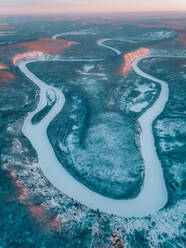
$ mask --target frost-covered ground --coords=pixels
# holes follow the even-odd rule
[[[116,233],[124,245],[128,247],[184,247],[184,228],[183,224],[184,214],[184,200],[177,202],[174,206],[168,207],[161,211],[157,214],[146,218],[133,218],[127,219],[102,213],[84,207],[63,194],[54,188],[43,175],[37,162],[33,157],[34,153],[30,145],[21,134],[21,129],[17,129],[21,124],[17,122],[11,125],[7,131],[10,141],[4,140],[7,145],[2,153],[1,158],[4,168],[1,172],[3,185],[7,185],[8,187],[3,186],[3,192],[12,190],[8,198],[5,198],[6,194],[1,194],[2,201],[5,205],[1,211],[1,243],[3,247],[18,246],[25,247],[25,243],[28,247],[41,246],[48,247],[48,245],[67,247],[92,247],[101,246],[110,247],[111,234]],[[21,235],[14,233],[11,227],[14,222],[14,230],[21,230]],[[13,190],[15,180],[19,180],[20,184]],[[7,170],[16,172],[8,175]],[[26,188],[27,196],[22,188]],[[9,184],[13,177],[13,183]],[[12,235],[7,237],[8,233]]]
[[[15,247],[63,247],[76,248],[113,247],[114,240],[111,234],[116,233],[124,247],[141,248],[185,247],[185,232],[184,228],[185,200],[184,190],[185,186],[184,176],[185,132],[185,73],[184,69],[185,61],[178,63],[179,72],[175,70],[177,62],[172,63],[171,71],[167,70],[170,60],[155,59],[157,63],[156,68],[147,68],[147,65],[154,65],[150,58],[145,64],[140,65],[150,74],[168,82],[170,90],[170,100],[164,112],[154,124],[154,131],[158,151],[163,167],[169,195],[168,205],[157,213],[145,218],[122,218],[92,210],[82,205],[60,192],[50,184],[43,174],[39,166],[36,153],[27,139],[23,136],[21,131],[24,119],[27,113],[32,111],[36,106],[39,94],[38,89],[12,66],[8,70],[15,75],[16,79],[6,80],[6,84],[0,83],[0,105],[1,110],[0,119],[0,151],[1,155],[0,166],[0,179],[1,183],[0,196],[0,246],[4,248]],[[87,71],[86,63],[79,66],[75,63],[68,66],[55,62],[43,65],[39,64],[32,65],[32,70],[49,84],[54,85],[64,90],[67,101],[62,113],[50,127],[49,134],[52,142],[61,153],[68,164],[68,150],[65,141],[67,136],[78,128],[82,124],[74,118],[80,114],[83,121],[84,106],[88,106],[89,118],[97,112],[99,117],[103,111],[118,113],[123,116],[127,115],[132,123],[154,102],[159,93],[159,85],[153,85],[151,81],[145,80],[135,74],[132,70],[123,76],[117,74],[122,59],[115,56],[113,52],[105,48],[99,51],[94,39],[106,37],[111,38],[116,37],[122,29],[129,33],[136,32],[136,37],[145,33],[152,33],[154,30],[129,26],[114,26],[107,24],[90,24],[93,30],[96,26],[97,37],[89,39],[86,35],[73,39],[77,43],[84,39],[83,50],[78,44],[64,54],[65,57],[74,56],[80,57],[84,54],[94,58],[98,55],[102,58],[110,58],[107,64],[100,62],[95,63],[95,67]],[[37,33],[38,37],[47,36],[47,28],[50,34],[74,31],[78,29],[70,24],[62,30],[61,24],[44,22],[40,20],[41,25],[33,21],[31,26],[28,20],[24,25],[28,25],[24,32],[30,31],[29,38],[33,39],[33,34]],[[167,42],[153,43],[151,52],[155,54],[184,54],[182,43],[171,38]],[[113,41],[114,47],[127,54],[130,50],[136,50],[136,44],[130,45],[122,42],[118,43]],[[98,137],[96,132],[94,136],[94,123],[87,121],[91,132],[85,134],[85,138],[90,136],[90,140]],[[54,138],[57,133],[63,140],[58,144]],[[0,62],[9,63],[3,53]],[[80,108],[74,113],[76,106],[73,102],[79,102]],[[8,47],[7,54],[12,54],[11,47]],[[91,152],[93,146],[90,141],[89,147]],[[13,42],[8,36],[6,42]],[[87,139],[81,139],[82,145]],[[113,141],[109,140],[112,148]],[[104,138],[100,141],[104,144]],[[140,131],[135,129],[136,134]],[[23,23],[21,19],[18,23]],[[103,32],[103,37],[99,34]],[[66,36],[67,40],[71,36]],[[123,33],[120,37],[124,37]]]
[[[172,38],[176,36],[176,32],[174,31],[159,31],[155,32],[152,32],[146,33],[142,35],[136,36],[138,37],[130,38],[128,36],[127,40],[130,42],[138,43],[142,42],[155,41],[159,40]]]

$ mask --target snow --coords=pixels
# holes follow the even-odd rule
[[[0,32],[0,37],[5,36],[9,36],[14,34],[1,33]]]
[[[143,111],[141,110],[143,109],[149,105],[149,103],[148,102],[144,102],[142,103],[138,103],[130,107],[130,111],[139,112]]]
[[[14,31],[0,31],[0,37],[3,36],[8,36],[16,34],[16,32]]]
[[[138,43],[142,42],[153,41],[165,39],[172,38],[176,35],[176,32],[174,31],[159,31],[155,32],[149,32],[142,35],[141,35],[134,37],[124,37],[117,40],[124,41],[126,41],[132,43]]]
[[[96,35],[96,32],[91,29],[85,29],[78,31],[74,31],[62,33],[53,35],[52,38],[53,39],[57,39],[58,37],[72,35],[88,35],[86,34],[92,35]]]
[[[101,39],[97,41],[97,43],[98,45],[109,49],[115,52],[116,54],[121,55],[122,53],[117,49],[110,46],[104,44],[105,42],[110,41],[123,41],[133,43],[138,43],[146,41],[152,41],[164,39],[175,37],[176,33],[175,31],[158,31],[156,32],[149,32],[142,35],[140,35],[134,38],[135,37],[127,37],[111,38]]]
[[[117,49],[107,45],[105,45],[103,44],[107,41],[116,40],[118,39],[101,39],[97,41],[97,43],[98,45],[103,47],[106,48],[107,48],[115,52],[116,54],[121,55],[121,52]]]
[[[37,152],[40,166],[44,174],[53,185],[65,194],[93,209],[98,209],[107,213],[114,214],[125,217],[144,217],[150,214],[154,214],[159,210],[165,206],[168,198],[167,191],[163,174],[162,167],[156,152],[156,148],[154,144],[154,138],[152,132],[152,123],[157,116],[162,112],[167,102],[169,95],[169,90],[166,82],[157,79],[145,73],[139,69],[138,64],[142,59],[151,57],[147,56],[143,58],[137,58],[132,64],[134,71],[139,75],[161,85],[161,91],[159,97],[156,101],[138,120],[141,127],[140,140],[141,150],[145,165],[145,178],[142,190],[135,199],[125,200],[116,200],[108,198],[92,191],[72,177],[59,162],[49,141],[47,134],[47,129],[50,123],[63,108],[65,101],[65,96],[59,89],[49,86],[42,81],[29,71],[25,64],[32,62],[36,62],[40,61],[40,57],[34,59],[22,60],[19,61],[18,65],[21,71],[40,88],[40,100],[36,109],[31,113],[29,113],[24,123],[22,131],[29,140]],[[37,125],[32,125],[31,118],[47,104],[46,93],[49,90],[54,90],[57,99],[53,107],[45,117]],[[109,39],[102,39],[97,41],[98,45],[105,47],[114,51],[118,54],[121,54],[119,50],[102,44]],[[50,56],[50,60],[55,61],[54,57]],[[73,61],[72,59],[68,60],[61,60],[62,61]],[[86,60],[77,60],[74,61],[88,61]],[[70,137],[72,143],[73,137]]]
[[[175,36],[176,34],[176,32],[174,31],[158,31],[156,32],[149,32],[141,36],[141,39],[155,40],[164,39],[171,38]]]
[[[158,160],[153,141],[151,126],[152,122],[158,113],[153,114],[154,110],[146,112],[139,120],[142,128],[141,138],[140,136],[143,156],[145,161],[145,167],[146,173],[144,186],[140,194],[135,199],[129,200],[116,200],[108,198],[90,190],[72,177],[64,168],[57,159],[54,151],[49,141],[47,134],[47,128],[50,123],[61,110],[63,107],[65,102],[65,98],[62,92],[58,89],[47,85],[27,69],[26,64],[32,62],[29,59],[28,62],[24,61],[23,62],[19,61],[19,67],[22,72],[40,88],[40,100],[37,109],[28,115],[23,126],[23,133],[30,141],[38,154],[39,163],[45,175],[52,184],[64,193],[78,201],[94,209],[99,209],[105,212],[127,217],[138,216],[146,216],[156,212],[165,205],[167,200],[166,189],[162,173],[160,161]],[[47,104],[46,93],[48,89],[56,92],[57,100],[53,107],[44,119],[36,125],[33,126],[31,122],[32,117]],[[159,113],[164,107],[165,101],[160,100],[157,107]],[[133,63],[134,70],[137,70],[138,74],[148,77],[148,75],[144,74],[139,69],[135,63]],[[164,88],[165,92],[163,93],[168,95],[167,88]],[[144,120],[144,115],[148,115]],[[153,108],[154,104],[150,109],[151,110]],[[154,78],[150,80],[157,80]]]
[[[46,95],[48,102],[49,105],[52,105],[56,99],[56,94],[54,90],[52,89],[50,89],[46,91]]]
[[[148,91],[153,89],[151,88],[150,89],[149,85],[142,84],[144,85],[137,85],[137,86],[136,90],[141,92],[143,94]],[[150,85],[151,86],[152,87],[152,85]]]
[[[96,67],[94,66],[96,65],[88,65],[88,64],[84,66],[83,71],[79,70],[77,70],[77,72],[83,75],[90,76],[102,77],[106,78],[106,74],[104,73],[91,72],[93,73],[89,72]]]
[[[86,72],[87,73],[95,67],[94,65],[85,65],[84,68],[84,72]]]

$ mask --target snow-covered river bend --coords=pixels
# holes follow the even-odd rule
[[[108,198],[92,191],[72,177],[59,162],[49,141],[47,134],[47,129],[50,123],[63,108],[65,101],[65,97],[61,90],[48,85],[42,81],[27,68],[28,63],[40,61],[39,57],[32,60],[22,60],[18,61],[17,65],[22,72],[40,88],[40,99],[37,108],[26,117],[23,127],[23,133],[28,138],[35,149],[37,151],[39,163],[44,174],[53,185],[68,196],[93,209],[98,209],[107,213],[114,214],[125,217],[144,217],[155,213],[159,210],[164,207],[167,201],[168,197],[166,186],[160,161],[157,155],[154,139],[152,132],[152,123],[155,119],[163,110],[168,100],[169,95],[169,91],[167,83],[145,73],[138,67],[138,63],[143,59],[147,57],[157,57],[155,56],[148,56],[136,59],[132,64],[132,67],[137,74],[161,85],[161,91],[159,97],[155,102],[138,120],[141,126],[140,145],[145,167],[145,176],[143,188],[136,198],[127,200],[116,200]],[[45,117],[37,124],[33,125],[31,121],[33,116],[46,106],[47,102],[47,96],[46,92],[54,91],[57,100],[54,105]],[[60,60],[64,62],[75,61],[73,60]],[[94,60],[78,60],[93,62]],[[168,57],[166,56],[157,56],[160,57]]]

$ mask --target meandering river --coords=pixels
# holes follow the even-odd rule
[[[50,123],[63,108],[65,101],[65,97],[61,90],[48,85],[31,72],[27,67],[28,63],[41,61],[39,57],[32,60],[22,60],[18,61],[17,65],[22,72],[40,88],[40,99],[37,108],[26,117],[22,130],[24,135],[28,138],[37,152],[38,156],[39,164],[44,174],[53,185],[65,194],[83,204],[94,209],[98,209],[107,213],[114,214],[125,217],[144,217],[155,213],[166,205],[168,196],[161,163],[158,157],[152,132],[152,123],[155,119],[163,110],[168,100],[169,95],[169,91],[167,83],[143,72],[138,66],[138,63],[143,59],[149,57],[157,57],[155,56],[147,56],[145,57],[136,59],[132,64],[133,70],[139,75],[161,85],[161,91],[159,96],[152,106],[147,109],[138,120],[141,127],[140,140],[140,145],[145,167],[145,176],[143,188],[136,198],[127,200],[116,200],[108,198],[92,191],[72,177],[59,162],[56,156],[52,146],[49,141],[47,134],[47,129]],[[34,115],[47,105],[47,92],[52,90],[55,94],[57,99],[54,105],[45,117],[37,124],[33,125],[31,121]],[[104,39],[97,42],[98,45],[106,47],[116,52],[117,54],[121,54],[119,50],[104,45],[104,41],[108,39]],[[66,60],[60,59],[64,63],[71,61],[96,61],[94,60],[77,60]],[[160,57],[170,57],[168,56],[157,56]],[[53,62],[51,54],[50,58]]]

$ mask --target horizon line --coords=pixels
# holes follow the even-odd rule
[[[33,13],[34,12],[28,13],[16,13],[10,12],[4,13],[0,13],[0,16],[5,16],[9,15],[14,16],[29,16],[52,15],[84,15],[82,16],[91,15],[113,15],[130,14],[155,14],[170,13],[174,14],[179,13],[186,13],[186,10],[158,10],[150,11],[144,10],[146,11],[130,11],[112,12],[76,12],[39,12],[41,13],[37,12]]]

